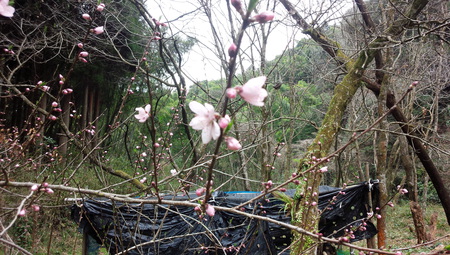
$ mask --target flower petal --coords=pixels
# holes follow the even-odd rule
[[[144,110],[149,114],[150,114],[151,106],[152,105],[148,104],[146,105]]]
[[[195,101],[191,101],[189,104],[189,107],[194,113],[199,114],[207,114],[207,110],[205,106]]]

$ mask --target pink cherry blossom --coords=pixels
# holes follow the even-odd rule
[[[231,120],[228,114],[226,115],[225,116],[225,117],[220,118],[219,123],[218,123],[220,128],[225,129],[229,124]]]
[[[209,143],[212,139],[216,140],[220,135],[220,128],[216,120],[216,113],[213,106],[207,103],[203,105],[195,101],[189,103],[190,109],[196,114],[189,124],[193,129],[198,130],[202,130],[202,140],[203,144]]]
[[[205,211],[207,215],[210,215],[208,216],[213,217],[215,214],[215,208],[211,205],[207,204],[206,207]]]
[[[263,88],[264,84],[265,84],[266,78],[265,76],[261,76],[259,77],[253,78],[249,80],[248,82],[241,87],[240,86],[236,87],[236,89],[240,96],[247,102],[253,105],[258,106],[263,106],[264,104],[264,100],[267,96],[268,95],[267,91]]]
[[[139,107],[134,110],[138,111],[138,114],[135,115],[136,120],[137,119],[142,123],[146,121],[150,116],[151,105],[149,104],[148,104],[144,107],[146,108]]]
[[[226,137],[225,140],[226,144],[228,149],[233,150],[239,150],[243,147],[242,146],[236,138],[232,137]]]
[[[93,33],[99,35],[97,34],[102,34],[104,31],[104,26],[101,26],[97,27],[93,29],[92,30]]]
[[[15,8],[11,6],[9,6],[9,0],[0,0],[0,15],[6,17],[13,17],[14,11],[15,13]]]
[[[80,48],[83,48],[84,46],[84,44],[80,42],[81,43],[79,43],[76,45]]]
[[[58,107],[58,103],[54,101],[53,103],[52,101],[52,107]]]
[[[91,18],[89,14],[85,13],[83,15],[82,13],[82,18],[86,20],[90,20]]]
[[[259,14],[252,17],[252,19],[260,23],[265,23],[269,21],[273,20],[274,16],[274,13],[270,11],[264,11]]]

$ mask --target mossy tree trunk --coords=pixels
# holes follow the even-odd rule
[[[387,25],[385,32],[371,41],[366,48],[354,60],[344,54],[337,43],[329,39],[317,29],[313,27],[304,20],[288,0],[279,0],[283,5],[301,29],[321,46],[347,73],[341,82],[335,87],[332,99],[318,133],[314,141],[301,161],[298,172],[309,168],[312,156],[323,157],[328,153],[340,128],[340,124],[348,104],[354,96],[362,81],[367,82],[367,78],[363,76],[364,72],[375,58],[377,68],[381,59],[381,49],[391,43],[392,37],[397,36],[407,28],[412,26],[413,22],[429,2],[426,0],[414,0],[405,9],[404,13]],[[306,174],[306,181],[298,187],[296,195],[294,199],[292,220],[294,224],[308,231],[317,232],[318,217],[317,208],[308,205],[318,200],[314,192],[318,192],[318,187],[321,181],[322,176],[320,172],[314,171]],[[378,95],[382,95],[379,102],[384,101],[389,108],[395,105],[394,95],[386,89],[385,93],[380,93],[383,76],[376,72],[376,81],[366,85]],[[296,234],[293,241],[292,254],[312,254],[311,239],[300,234]],[[431,177],[435,179],[434,183],[437,188],[442,185],[442,181],[436,173],[431,161],[425,152],[420,151],[418,155]],[[362,15],[368,27],[371,22],[363,8]],[[401,109],[394,110],[393,115],[398,120],[402,116]],[[449,197],[444,191],[440,196],[442,202],[448,201]],[[419,146],[420,140],[411,138],[410,145]],[[410,134],[410,128],[405,125],[401,129],[406,133]],[[381,147],[386,139],[379,141]],[[450,216],[450,206],[446,210]]]

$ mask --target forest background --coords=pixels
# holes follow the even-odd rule
[[[438,203],[444,210],[443,216],[450,222],[449,170],[450,94],[449,71],[449,2],[444,0],[385,1],[381,0],[345,2],[337,1],[188,1],[189,9],[175,17],[170,16],[164,2],[120,1],[40,1],[19,0],[8,3],[16,9],[12,15],[3,0],[0,21],[0,109],[1,119],[0,240],[6,249],[26,251],[44,250],[51,255],[53,234],[66,216],[67,198],[99,196],[125,201],[138,196],[151,195],[158,198],[147,203],[171,203],[160,199],[158,194],[177,193],[200,190],[205,197],[200,203],[186,202],[185,206],[199,206],[201,214],[208,213],[207,201],[213,190],[231,191],[236,190],[262,191],[262,195],[290,188],[297,189],[297,196],[286,202],[291,210],[292,230],[295,234],[291,249],[294,254],[305,254],[313,251],[317,243],[317,218],[320,214],[314,206],[318,184],[342,187],[371,179],[380,179],[380,198],[372,219],[380,231],[376,242],[360,248],[361,252],[388,248],[386,221],[390,216],[389,207],[400,200],[409,201],[418,244],[440,238],[427,233],[423,212],[429,203]],[[211,104],[215,110],[208,123],[214,130],[216,116],[219,123],[227,114],[231,120],[206,144],[200,132],[191,128],[195,114],[189,106],[192,101]],[[266,77],[263,87],[268,93],[263,106],[250,103],[243,92],[237,98],[227,98],[229,88],[245,88],[254,77]],[[196,69],[186,63],[194,49],[204,65]],[[149,113],[141,123],[135,117],[137,108],[150,105]],[[198,73],[209,73],[213,70],[220,75],[218,79],[198,80]],[[284,48],[281,54],[268,61],[272,47]],[[321,239],[327,242],[343,243],[342,239]],[[38,238],[38,233],[49,233],[46,237]],[[201,30],[190,33],[195,26]]]

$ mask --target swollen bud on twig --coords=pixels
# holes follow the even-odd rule
[[[105,8],[105,4],[102,3],[98,5],[96,9],[97,11],[102,12],[104,9]]]
[[[82,13],[82,18],[88,21],[92,19],[91,18],[89,14],[85,13],[83,15]]]
[[[274,16],[274,13],[270,11],[265,11],[261,13],[252,17],[252,21],[253,20],[260,23],[265,23],[269,21],[273,20]]]
[[[237,46],[233,43],[232,43],[229,48],[228,51],[229,57],[233,58],[234,57],[237,55]]]
[[[102,34],[104,31],[104,27],[102,26],[98,26],[100,27],[97,27],[93,29],[91,29],[91,32],[98,35],[98,34]]]
[[[231,0],[231,3],[235,9],[239,12],[242,11],[242,5],[240,0]]]

